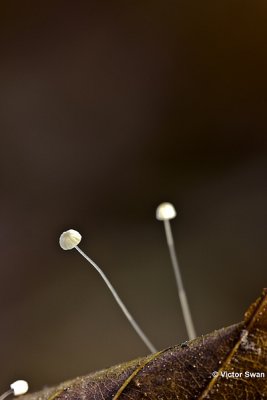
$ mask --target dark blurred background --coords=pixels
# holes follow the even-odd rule
[[[65,252],[58,247],[59,234],[69,228],[78,229],[84,236],[80,247],[102,266],[128,307],[156,346],[160,349],[187,340],[162,225],[155,218],[155,207],[162,201],[173,201],[178,211],[173,227],[178,255],[198,335],[241,321],[245,310],[266,285],[266,212],[267,190],[266,180],[267,32],[267,7],[264,1],[143,1],[112,1],[38,2],[2,1],[0,8],[1,51],[0,56],[1,140],[0,308],[1,318],[0,341],[0,388],[3,392],[14,379],[23,378],[29,381],[33,390],[146,354],[147,350],[131,328],[98,275],[75,251]]]

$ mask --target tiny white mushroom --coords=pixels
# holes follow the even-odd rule
[[[15,397],[16,396],[22,395],[28,392],[29,386],[27,381],[23,380],[18,380],[16,381],[10,385],[10,387],[13,391]]]
[[[152,353],[154,353],[157,351],[156,349],[144,333],[132,316],[122,301],[114,288],[100,267],[88,256],[80,249],[78,245],[80,242],[82,237],[78,231],[71,229],[62,233],[60,237],[59,241],[61,248],[65,250],[69,250],[74,248],[95,268],[102,278],[108,287],[117,303],[132,326],[141,339]]]
[[[174,207],[171,203],[167,202],[164,202],[159,205],[156,210],[156,218],[161,221],[168,220],[172,219],[176,217],[176,211]]]
[[[183,285],[182,278],[176,254],[170,222],[170,220],[176,217],[176,211],[173,205],[168,202],[164,202],[159,205],[156,210],[156,217],[159,221],[163,221],[166,237],[171,259],[172,265],[174,272],[180,301],[184,319],[189,339],[191,340],[195,338],[196,334],[191,315],[189,305],[187,299],[186,293]]]
[[[70,250],[76,247],[80,242],[82,238],[81,234],[77,231],[72,229],[69,229],[61,234],[59,241],[60,245],[63,250]]]
[[[29,388],[28,382],[24,380],[17,380],[10,385],[10,389],[8,390],[0,396],[0,400],[4,400],[5,399],[10,395],[19,396],[24,394],[27,393],[27,392]]]

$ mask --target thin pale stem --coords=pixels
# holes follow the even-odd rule
[[[101,276],[110,290],[114,298],[126,317],[136,332],[147,347],[153,354],[157,351],[156,349],[141,329],[127,309],[114,288],[104,273],[98,265],[90,258],[77,246],[74,248],[94,267]]]
[[[6,399],[9,395],[13,394],[13,390],[11,389],[9,389],[9,390],[5,392],[5,393],[0,396],[0,400],[2,400]]]
[[[187,299],[186,293],[183,284],[181,274],[177,258],[175,249],[174,244],[171,228],[169,220],[164,220],[164,226],[169,250],[172,264],[175,276],[178,292],[184,319],[186,327],[189,340],[196,338],[196,334],[189,306]]]

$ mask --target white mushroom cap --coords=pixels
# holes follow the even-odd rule
[[[81,234],[78,231],[71,229],[70,230],[63,232],[60,237],[59,242],[60,245],[62,249],[67,250],[73,249],[75,247],[79,244],[82,238]]]
[[[176,216],[176,211],[174,207],[171,203],[167,202],[164,202],[159,205],[156,210],[156,218],[161,221],[165,220],[169,220],[175,218]]]
[[[25,394],[28,391],[29,387],[28,383],[24,380],[18,380],[16,381],[10,385],[10,387],[13,391],[14,395],[17,396]]]

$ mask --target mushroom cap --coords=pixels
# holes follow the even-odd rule
[[[156,218],[161,221],[168,220],[172,219],[176,217],[176,211],[174,207],[171,203],[167,202],[163,202],[157,207],[156,212]]]
[[[10,385],[10,388],[13,390],[14,396],[24,395],[23,394],[27,393],[27,392],[29,388],[28,382],[24,380],[18,380],[16,381]]]
[[[64,250],[68,250],[72,249],[77,246],[80,242],[82,238],[81,234],[77,231],[72,229],[69,229],[61,234],[59,241],[60,247]]]

